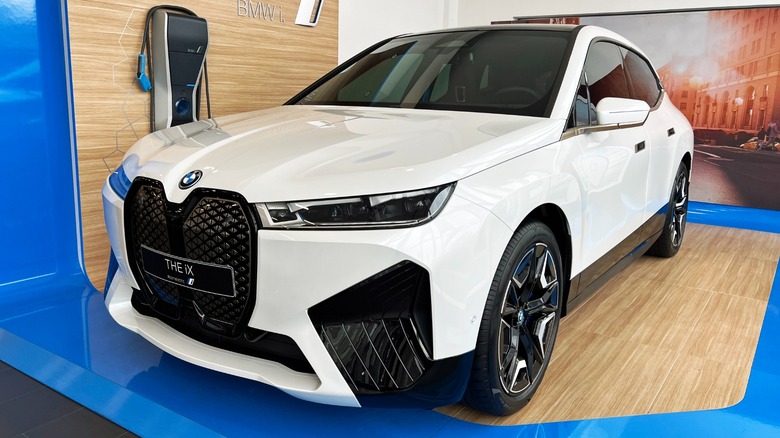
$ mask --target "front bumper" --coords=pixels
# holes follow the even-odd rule
[[[452,396],[461,397],[463,372],[468,372],[486,296],[499,259],[513,232],[492,214],[455,194],[436,219],[420,227],[386,230],[258,230],[256,250],[257,264],[256,299],[247,322],[249,328],[280,334],[293,340],[310,365],[313,373],[296,371],[276,361],[241,354],[194,340],[153,316],[146,316],[133,307],[133,295],[140,287],[130,268],[125,241],[124,202],[107,184],[103,190],[105,221],[118,268],[107,291],[106,305],[113,318],[123,326],[138,333],[168,353],[204,367],[272,385],[298,398],[323,403],[348,406],[366,405],[368,399],[355,397],[354,382],[348,382],[327,345],[323,342],[321,330],[312,321],[311,310],[321,303],[395,265],[411,262],[429,273],[431,344],[426,351],[436,370],[418,383],[426,387],[423,398],[433,405],[455,401],[435,397],[442,394],[439,384]]]

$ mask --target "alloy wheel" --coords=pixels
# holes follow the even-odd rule
[[[688,191],[687,176],[685,173],[681,173],[678,177],[675,184],[673,214],[670,226],[671,230],[671,239],[674,247],[678,247],[681,243],[685,227],[687,212]]]
[[[558,278],[559,270],[556,266],[554,257],[547,245],[537,242],[521,257],[504,294],[498,338],[498,355],[499,375],[502,387],[507,394],[516,395],[528,389],[540,378],[554,341],[560,295],[560,288]]]

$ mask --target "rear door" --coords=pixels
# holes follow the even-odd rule
[[[629,84],[632,97],[644,101],[650,106],[651,110],[644,124],[648,139],[646,146],[650,157],[649,167],[647,175],[647,196],[645,210],[646,227],[648,232],[643,234],[645,238],[662,227],[670,194],[672,181],[677,168],[674,162],[676,154],[673,141],[677,135],[674,124],[666,111],[656,110],[664,103],[661,91],[660,83],[649,62],[640,55],[628,49],[621,47],[621,53]]]

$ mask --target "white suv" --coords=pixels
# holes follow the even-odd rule
[[[337,68],[281,107],[191,123],[152,133],[135,144],[103,189],[105,216],[116,268],[110,273],[106,304],[114,319],[171,354],[202,366],[269,384],[302,399],[351,407],[387,403],[432,407],[463,400],[473,407],[501,416],[518,410],[533,396],[549,362],[560,318],[625,263],[647,251],[663,256],[674,256],[681,243],[685,226],[693,137],[690,125],[665,94],[656,74],[641,51],[617,34],[592,26],[521,25],[455,29],[391,38],[372,47]]]

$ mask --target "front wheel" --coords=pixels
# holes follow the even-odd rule
[[[676,174],[671,194],[666,218],[663,230],[659,238],[648,251],[648,254],[666,258],[674,256],[679,250],[681,246],[687,221],[689,178],[689,171],[687,166],[683,163],[681,163]]]
[[[560,251],[552,231],[542,223],[532,222],[520,228],[512,238],[500,262],[488,296],[478,336],[472,371],[464,398],[464,403],[476,409],[496,415],[508,415],[517,411],[527,404],[537,389],[548,366],[558,329],[562,307],[561,303],[564,280]]]

